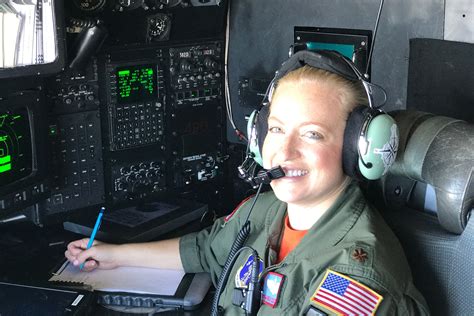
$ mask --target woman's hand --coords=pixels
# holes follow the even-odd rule
[[[94,241],[91,248],[87,249],[87,245],[89,241],[89,237],[84,239],[76,240],[69,243],[65,252],[66,258],[75,266],[80,266],[84,261],[83,271],[91,271],[97,268],[102,269],[112,269],[119,266],[118,261],[120,254],[118,245],[107,244],[99,241]]]

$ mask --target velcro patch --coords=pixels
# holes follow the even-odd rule
[[[237,288],[246,289],[248,286],[250,281],[252,270],[252,265],[254,261],[254,257],[253,255],[249,255],[244,265],[240,266],[235,275],[235,287]],[[259,270],[259,279],[264,269],[263,261],[262,259],[257,257]]]
[[[350,314],[361,315],[374,315],[383,298],[382,296],[373,290],[357,281],[337,272],[328,269],[321,283],[311,298],[311,303],[317,306],[321,306],[330,310],[338,315],[346,315]]]
[[[274,308],[278,302],[279,296],[284,280],[284,275],[274,272],[269,272],[266,276],[264,281],[264,285],[262,295],[262,303],[271,307]]]

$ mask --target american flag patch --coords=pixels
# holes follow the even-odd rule
[[[327,270],[322,282],[311,298],[311,301],[317,305],[324,307],[339,315],[374,315],[376,310],[383,298],[382,296],[366,286],[346,276],[331,270]]]

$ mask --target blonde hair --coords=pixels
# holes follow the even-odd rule
[[[292,71],[287,74],[279,80],[273,94],[273,98],[278,92],[278,87],[286,84],[311,83],[319,85],[325,85],[333,87],[337,92],[342,104],[349,114],[357,105],[368,105],[367,95],[361,82],[356,82],[350,81],[338,75],[325,70],[305,65],[305,66]]]

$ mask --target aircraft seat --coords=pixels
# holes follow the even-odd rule
[[[474,207],[474,125],[464,121],[417,111],[402,110],[391,113],[400,127],[400,139],[397,159],[387,175],[367,187],[366,193],[379,209],[402,243],[411,267],[415,284],[425,297],[433,315],[474,315],[474,219],[469,220]]]

